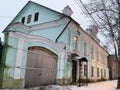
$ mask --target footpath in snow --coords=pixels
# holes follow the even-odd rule
[[[32,88],[29,90],[116,90],[117,84],[117,80],[113,80],[109,81],[100,82],[92,83],[88,83],[88,86],[83,86],[79,87],[78,85],[66,85],[62,86],[56,85],[49,85],[45,87],[40,87],[35,89],[34,87],[34,89]]]

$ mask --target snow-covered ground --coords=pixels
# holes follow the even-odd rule
[[[49,85],[45,87],[39,87],[39,89],[38,88],[34,89],[36,88],[33,89],[33,87],[31,90],[116,90],[117,84],[117,80],[114,80],[110,81],[99,82],[93,83],[89,83],[88,86],[83,86],[79,87],[78,85],[66,85],[62,86],[56,85]]]

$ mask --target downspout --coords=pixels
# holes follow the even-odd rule
[[[5,60],[6,62],[6,55],[8,47],[7,40],[8,42],[8,33],[6,33],[4,42],[6,43],[3,45],[2,52],[1,60],[0,65],[0,88],[4,87],[3,86],[3,82],[4,74],[4,70],[6,67]]]
[[[72,20],[70,18],[70,20],[61,32],[56,39],[55,42],[57,42],[60,37],[66,29]]]

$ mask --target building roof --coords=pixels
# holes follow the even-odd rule
[[[87,33],[84,29],[82,29],[79,23],[69,16],[63,13],[61,13],[57,11],[54,10],[42,5],[32,1],[28,1],[26,4],[15,17],[10,23],[3,31],[4,33],[6,31],[7,27],[11,24],[12,24],[13,21],[20,13],[28,4],[32,3],[43,7],[50,10],[62,15],[69,18],[73,21],[76,22],[74,23],[80,26],[78,27],[92,39],[103,49],[108,53],[101,45],[94,40],[92,36]]]
[[[19,12],[13,19],[9,24],[3,31],[4,33],[6,31],[7,27],[11,24],[12,24],[13,21],[20,13],[27,5],[31,3],[35,4],[39,6],[41,6],[52,11],[62,15],[68,17],[69,18],[78,24],[79,24],[79,27],[80,25],[80,24],[74,20],[74,19],[69,16],[65,14],[54,10],[42,5],[32,1],[28,1],[26,4]],[[80,27],[80,28],[81,28],[82,27]]]

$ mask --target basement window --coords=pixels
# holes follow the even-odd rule
[[[22,23],[24,24],[25,22],[25,17],[22,17],[21,22]]]
[[[36,14],[35,12],[34,18],[34,22],[38,21],[39,13],[38,11]]]

